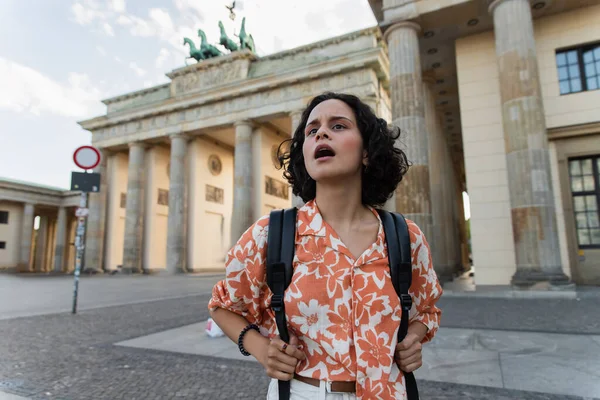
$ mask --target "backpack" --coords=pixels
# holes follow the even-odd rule
[[[271,308],[274,312],[277,326],[282,340],[289,344],[289,335],[286,322],[284,303],[284,293],[291,281],[293,273],[293,261],[295,250],[296,219],[297,209],[293,207],[285,210],[273,210],[270,214],[267,247],[267,283],[272,292]],[[412,300],[408,292],[411,284],[412,270],[410,240],[408,226],[402,214],[389,212],[384,210],[377,210],[383,224],[387,245],[391,279],[396,292],[400,298],[402,311],[402,316],[397,338],[399,343],[406,337],[408,328],[409,312],[412,306]],[[419,398],[415,377],[412,373],[404,373],[406,384],[407,395],[409,400],[418,400]],[[289,400],[290,392],[290,381],[283,381],[279,380],[278,385],[280,400]]]

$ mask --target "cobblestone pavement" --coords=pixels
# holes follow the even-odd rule
[[[256,399],[265,398],[268,379],[258,364],[208,357],[114,346],[113,343],[202,321],[208,317],[206,306],[208,296],[205,295],[86,310],[74,315],[67,313],[0,320],[0,390],[34,399],[216,399]],[[477,327],[495,328],[501,324],[533,330],[535,322],[543,329],[556,331],[599,330],[584,314],[592,311],[597,315],[598,299],[583,299],[575,304],[565,301],[510,300],[482,299],[466,302],[459,298],[447,298],[440,303],[445,313],[443,324],[448,326]],[[454,384],[419,381],[421,398],[430,400],[459,399],[507,400],[512,399],[541,400],[568,400],[581,398]],[[505,319],[518,317],[520,322]],[[520,313],[513,310],[520,306]]]

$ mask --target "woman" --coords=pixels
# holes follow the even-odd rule
[[[209,306],[212,318],[230,338],[259,361],[272,379],[267,398],[278,399],[277,380],[292,380],[290,400],[304,398],[316,399],[335,398],[330,392],[339,392],[346,398],[371,399],[406,399],[402,371],[411,372],[421,366],[421,344],[431,340],[438,328],[441,312],[435,305],[442,292],[432,265],[428,244],[418,226],[408,219],[413,261],[411,295],[413,299],[408,334],[401,344],[396,344],[401,313],[400,302],[390,279],[384,232],[375,207],[380,207],[390,198],[409,167],[405,154],[393,145],[398,135],[366,105],[356,97],[346,94],[326,93],[313,99],[303,113],[301,121],[292,138],[289,152],[279,157],[285,167],[284,175],[294,190],[306,203],[298,212],[293,279],[285,294],[285,307],[290,336],[290,343],[284,343],[278,336],[273,312],[270,308],[271,291],[266,283],[266,253],[268,216],[262,218],[246,231],[229,253],[226,268],[226,278],[215,286]]]

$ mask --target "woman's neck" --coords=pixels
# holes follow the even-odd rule
[[[362,203],[361,184],[340,183],[335,185],[325,184],[317,185],[316,196],[315,200],[320,212],[324,219],[329,224],[345,230],[364,219],[365,215],[371,212]]]

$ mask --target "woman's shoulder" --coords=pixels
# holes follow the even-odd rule
[[[234,247],[244,249],[250,247],[256,247],[260,249],[266,246],[268,238],[269,218],[269,214],[261,217],[252,224],[241,236]]]
[[[427,242],[427,238],[426,238],[424,233],[417,223],[416,223],[410,219],[405,218],[408,226],[409,234],[411,240],[411,244],[415,245],[419,245]]]

